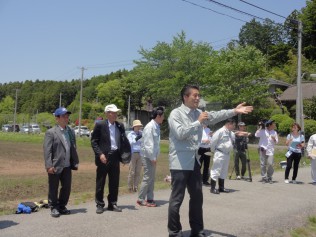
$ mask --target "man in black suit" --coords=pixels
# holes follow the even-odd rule
[[[111,104],[105,107],[105,112],[107,119],[103,121],[96,123],[91,137],[91,144],[95,154],[95,163],[97,167],[96,174],[96,188],[95,199],[97,208],[96,213],[99,214],[103,213],[105,204],[104,201],[104,188],[107,174],[109,178],[108,186],[109,192],[107,197],[108,203],[108,210],[111,211],[121,212],[122,210],[117,205],[120,171],[120,141],[121,133],[125,133],[124,125],[116,121],[117,117],[117,112],[120,111],[115,104]]]
[[[69,114],[72,114],[65,108],[61,107],[56,109],[54,115],[56,119],[57,125],[50,129],[46,132],[43,146],[44,152],[45,167],[48,174],[48,185],[49,183],[48,201],[51,208],[51,217],[58,217],[61,215],[66,215],[71,213],[66,207],[70,196],[72,176],[71,170],[78,170],[79,158],[76,149],[76,141],[74,131],[68,126],[69,120]],[[59,182],[62,185],[58,196]]]

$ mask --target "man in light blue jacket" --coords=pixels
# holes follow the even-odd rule
[[[214,124],[240,113],[247,114],[253,110],[253,106],[245,106],[245,103],[239,104],[235,109],[227,110],[223,110],[216,112],[203,112],[198,109],[201,96],[199,92],[199,86],[187,85],[181,91],[181,97],[183,104],[172,111],[168,119],[170,132],[169,137],[170,144],[169,151],[169,164],[171,176],[171,182],[172,190],[169,201],[168,220],[168,225],[169,237],[182,237],[182,227],[180,221],[179,211],[184,198],[186,187],[190,196],[189,207],[189,220],[191,229],[191,233],[190,237],[201,237],[205,236],[204,230],[202,206],[203,202],[202,183],[198,151],[200,142],[202,137],[203,123],[210,124]]]
[[[140,206],[155,207],[157,206],[154,200],[154,185],[156,169],[157,158],[160,152],[160,125],[164,119],[164,107],[158,107],[152,110],[152,119],[145,127],[142,134],[142,140],[143,138],[141,150],[142,160],[144,168],[144,173],[142,182],[138,197],[137,204]]]

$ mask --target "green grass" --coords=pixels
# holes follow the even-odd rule
[[[302,227],[296,229],[290,232],[291,236],[292,237],[316,237],[316,218],[315,216],[312,216],[308,217],[308,220],[306,225]]]

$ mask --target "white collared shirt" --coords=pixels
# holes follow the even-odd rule
[[[116,127],[115,123],[113,124],[112,124],[109,122],[108,124],[110,133],[111,149],[112,150],[117,150],[118,148],[117,144],[116,143]]]

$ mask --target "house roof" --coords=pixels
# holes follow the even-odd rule
[[[302,82],[302,98],[305,99],[310,99],[314,96],[316,96],[316,82]],[[297,86],[295,85],[286,89],[280,96],[280,100],[283,101],[292,101],[297,99]]]
[[[286,82],[278,80],[271,78],[269,78],[268,81],[270,85],[278,85],[288,87],[292,86],[293,85]]]

